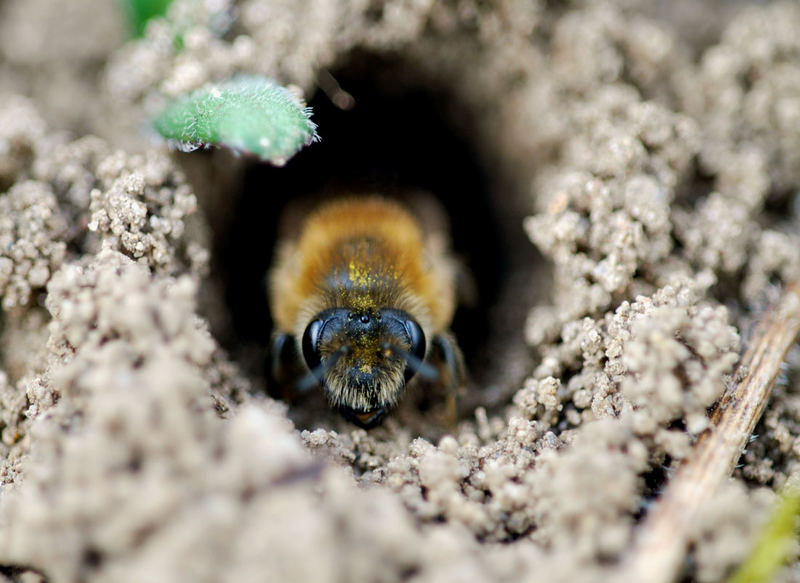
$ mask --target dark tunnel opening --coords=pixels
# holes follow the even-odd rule
[[[225,301],[231,313],[231,335],[220,340],[235,355],[247,347],[252,357],[253,373],[266,376],[271,327],[265,276],[272,262],[279,220],[288,202],[308,196],[324,199],[348,193],[376,192],[401,197],[403,192],[419,190],[432,194],[444,208],[450,222],[453,250],[473,276],[478,298],[474,305],[458,307],[452,328],[464,354],[472,380],[480,384],[487,358],[486,344],[493,336],[493,306],[499,299],[504,279],[508,276],[511,239],[491,193],[491,181],[469,141],[462,133],[468,124],[456,128],[452,126],[454,96],[429,84],[391,83],[390,69],[401,65],[372,57],[350,60],[351,65],[334,72],[335,79],[354,99],[354,106],[346,110],[338,107],[320,90],[309,103],[322,140],[303,150],[281,168],[256,163],[247,168],[229,231],[216,239],[214,268],[224,285]],[[369,74],[377,68],[383,73],[377,77]]]

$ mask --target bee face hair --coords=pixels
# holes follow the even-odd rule
[[[405,385],[419,370],[426,351],[425,336],[419,324],[405,311],[390,308],[356,311],[345,308],[330,308],[319,313],[307,326],[302,338],[302,352],[308,367],[325,389],[329,399],[347,417],[360,424],[373,425],[381,420],[386,409],[394,405],[400,396]]]

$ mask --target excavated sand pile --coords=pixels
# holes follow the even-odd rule
[[[708,422],[707,411],[724,389],[753,325],[781,284],[800,275],[800,5],[616,2],[345,0],[176,0],[170,19],[183,27],[180,50],[169,25],[154,22],[142,40],[126,42],[115,4],[98,0],[6,0],[0,3],[0,408],[0,576],[10,581],[451,581],[577,582],[611,581],[645,511]],[[516,196],[528,209],[517,222],[551,267],[535,269],[527,286],[542,296],[521,326],[530,349],[499,364],[525,373],[503,401],[474,408],[445,436],[417,430],[427,422],[423,413],[410,425],[394,419],[367,434],[323,411],[300,431],[289,421],[287,406],[265,396],[258,380],[227,354],[209,330],[224,302],[198,303],[199,289],[216,289],[209,279],[210,231],[186,165],[142,130],[160,95],[174,95],[239,71],[262,73],[313,94],[319,73],[337,67],[358,51],[403,58],[421,84],[434,81],[459,103],[458,130],[470,136],[483,163],[508,190],[492,192],[497,206]],[[800,468],[800,382],[795,354],[732,480],[721,489],[695,528],[684,580],[722,581],[746,554],[778,487]],[[779,581],[798,581],[797,563],[781,573]],[[481,386],[467,400],[481,404]]]

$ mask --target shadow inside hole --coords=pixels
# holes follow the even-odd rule
[[[266,375],[269,366],[267,355],[272,326],[267,299],[266,274],[272,261],[280,215],[290,201],[310,196],[329,198],[353,192],[374,192],[401,196],[405,190],[423,190],[433,195],[446,210],[450,223],[453,249],[472,275],[477,289],[477,304],[458,308],[452,328],[463,351],[471,377],[479,382],[486,354],[485,345],[493,330],[489,307],[497,300],[508,265],[510,239],[490,192],[490,182],[469,142],[445,121],[452,118],[452,98],[439,90],[405,84],[399,90],[396,84],[390,87],[370,77],[363,65],[335,72],[336,81],[354,97],[355,105],[347,111],[337,108],[321,90],[310,103],[322,140],[300,152],[281,169],[258,163],[247,170],[229,232],[216,239],[216,268],[225,287],[225,300],[231,311],[232,337],[221,340],[234,355],[244,348],[263,356],[251,373]]]

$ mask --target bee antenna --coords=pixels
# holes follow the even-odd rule
[[[350,351],[350,345],[343,345],[329,356],[323,363],[321,363],[305,375],[297,384],[297,390],[300,392],[305,392],[311,389],[316,385],[321,383],[321,379],[325,374],[329,370],[337,363],[339,359]]]
[[[438,380],[439,374],[435,367],[425,362],[415,355],[397,346],[388,343],[384,344],[384,348],[406,359],[407,363],[416,371],[416,373],[430,381]]]

